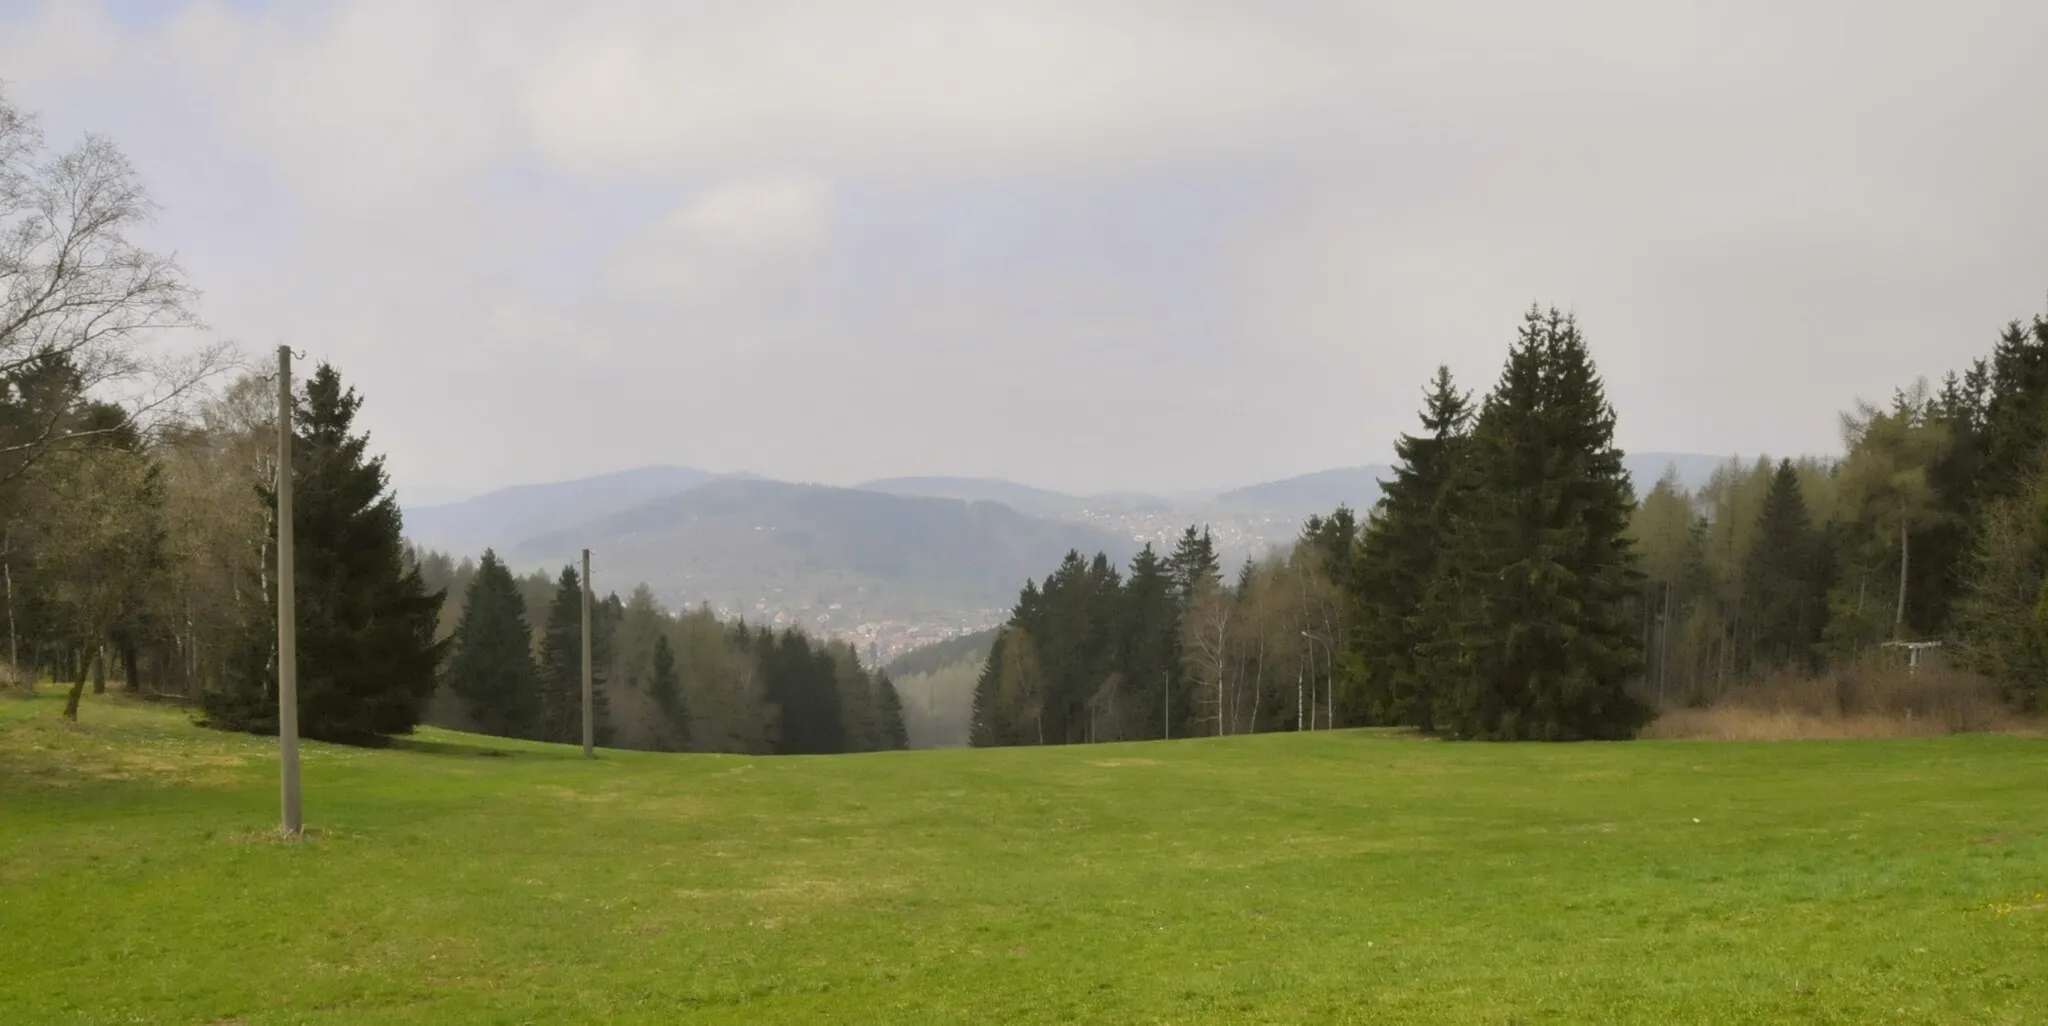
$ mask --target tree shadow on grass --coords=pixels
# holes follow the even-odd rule
[[[463,757],[542,759],[554,758],[553,753],[523,751],[486,745],[406,737],[387,738],[384,746],[394,750],[418,752],[424,754]]]

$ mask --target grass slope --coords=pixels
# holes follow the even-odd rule
[[[2012,736],[1790,744],[1450,745],[1340,733],[1133,745],[776,759],[615,753],[584,763],[571,750],[428,731],[398,750],[306,749],[308,842],[267,840],[277,804],[272,743],[197,731],[172,712],[98,699],[71,728],[47,699],[0,701],[0,1005],[8,1022],[1356,1022],[1401,1023],[2037,1022],[2048,1005],[2048,746]]]

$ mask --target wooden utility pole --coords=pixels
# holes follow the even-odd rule
[[[33,674],[22,675],[18,655],[18,645],[16,631],[15,604],[11,573],[11,534],[12,520],[6,526],[4,539],[0,539],[0,559],[4,559],[4,566],[0,566],[0,570],[4,570],[5,584],[5,598],[8,609],[8,637],[9,643],[8,672],[16,678],[15,683],[25,685],[30,693],[34,692],[35,682]]]
[[[581,630],[582,636],[581,677],[582,719],[582,743],[585,758],[594,758],[594,699],[592,665],[590,551],[584,548],[581,553],[582,573]]]
[[[293,497],[291,349],[287,346],[278,347],[278,388],[277,537],[277,664],[282,832],[289,836],[298,836],[302,829],[298,740],[299,724],[296,685],[295,558]]]

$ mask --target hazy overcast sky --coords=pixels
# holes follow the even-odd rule
[[[418,499],[662,462],[838,483],[896,474],[992,475],[1062,489],[1215,487],[1388,458],[1436,362],[1486,387],[1531,300],[1576,309],[1608,382],[1625,448],[1747,453],[1833,450],[1839,409],[1983,353],[2004,323],[2048,305],[2048,3],[1763,0],[1571,2],[782,2],[0,2],[0,81],[62,143],[96,130],[124,146],[160,201],[159,243],[182,254],[215,329],[258,350],[283,340],[337,364],[367,395],[364,417],[405,496]]]

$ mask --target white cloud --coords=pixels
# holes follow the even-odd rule
[[[968,4],[900,1],[854,5],[752,0],[746,3],[604,7],[576,21],[537,66],[522,95],[534,139],[552,161],[593,172],[694,173],[760,164],[821,164],[896,174],[1092,169],[1238,147],[1244,137],[1339,85],[1341,55],[1309,38],[1274,29],[1277,19],[1246,6],[1079,3]]]

